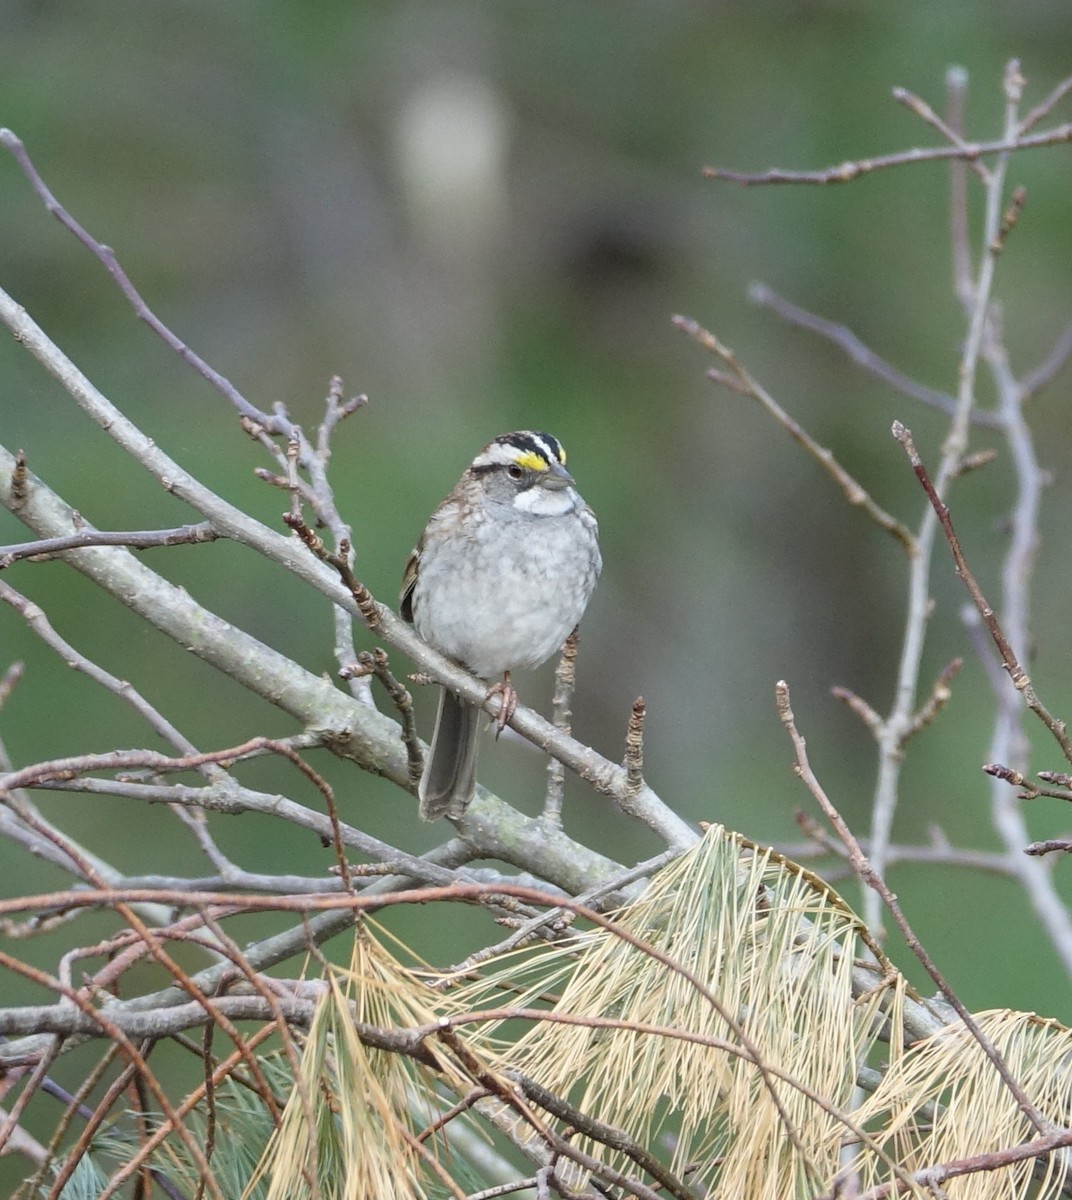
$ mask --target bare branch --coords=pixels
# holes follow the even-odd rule
[[[1021,1111],[1039,1133],[1045,1136],[1049,1131],[1049,1124],[1026,1094],[1000,1054],[983,1032],[969,1011],[956,995],[922,945],[904,916],[896,897],[873,868],[859,843],[815,776],[808,760],[805,741],[796,726],[787,684],[780,680],[776,687],[778,713],[794,747],[796,760],[794,770],[816,800],[845,847],[853,867],[861,881],[878,894],[900,930],[907,944],[993,1065]]]
[[[779,184],[796,185],[821,185],[847,183],[877,171],[917,163],[947,160],[976,161],[985,155],[1009,153],[1072,142],[1072,124],[1066,124],[1038,134],[980,142],[967,142],[960,146],[942,146],[912,149],[887,155],[850,161],[818,171],[790,171],[774,168],[762,173],[748,173],[707,166],[702,173],[705,178],[724,180],[748,186]]]
[[[894,100],[902,104],[927,124],[944,136],[951,145],[965,151],[967,147],[961,131],[955,124],[945,122],[923,99],[902,87],[893,87],[892,94]],[[989,182],[990,174],[985,165],[976,159],[967,159],[968,164],[977,176],[985,183]]]
[[[21,559],[42,558],[81,547],[96,546],[126,546],[133,549],[139,549],[186,544],[197,544],[214,541],[222,536],[206,522],[165,530],[120,532],[92,530],[66,536],[7,546],[0,546],[0,571]]]
[[[834,686],[831,690],[831,695],[843,704],[858,717],[876,738],[881,737],[885,726],[885,722],[878,712],[865,700],[852,690],[841,686]]]
[[[931,1165],[913,1174],[913,1180],[926,1187],[935,1195],[942,1195],[936,1189],[947,1180],[998,1169],[1049,1155],[1055,1151],[1072,1145],[1072,1130],[1062,1130],[1054,1132],[1046,1132],[1041,1136],[1018,1145],[949,1162]],[[856,1193],[855,1200],[883,1200],[904,1190],[898,1180]],[[836,1200],[830,1193],[818,1200]]]
[[[951,698],[951,684],[964,662],[959,657],[952,660],[938,675],[927,698],[918,710],[911,724],[902,736],[901,746],[905,745],[910,738],[924,729],[934,721]]]
[[[789,323],[822,336],[837,346],[856,364],[900,393],[947,414],[952,414],[957,406],[954,396],[924,386],[888,363],[869,347],[846,325],[823,318],[796,305],[776,293],[765,284],[757,282],[750,285],[748,295],[753,303],[769,309]],[[973,423],[987,427],[999,427],[999,419],[992,414],[983,412],[972,412]]]
[[[1072,356],[1072,324],[1068,324],[1062,332],[1051,351],[1043,361],[1023,378],[1020,384],[1020,395],[1022,402],[1030,399],[1044,389],[1060,372],[1067,364]]]
[[[887,866],[904,863],[960,868],[1015,879],[1019,876],[1008,855],[1002,852],[986,851],[954,846],[936,830],[932,830],[932,842],[919,845],[892,843],[887,847]],[[821,827],[807,813],[797,812],[794,818],[811,841],[792,844],[779,844],[779,850],[795,861],[807,861],[822,857],[833,856],[848,862],[848,853]],[[868,839],[860,838],[859,842],[864,852],[868,854]],[[824,871],[824,878],[833,881],[831,871]]]
[[[964,583],[998,650],[1012,683],[1023,696],[1026,704],[1039,717],[1058,743],[1068,761],[1072,763],[1072,743],[1064,723],[1050,713],[1039,699],[1030,678],[1021,665],[1008,642],[993,610],[987,602],[967,563],[954,530],[948,508],[935,489],[912,439],[911,432],[901,422],[894,422],[892,434],[902,445],[916,474],[934,509],[953,555],[957,574]]]
[[[787,413],[776,402],[749,373],[733,352],[694,320],[683,316],[673,316],[672,323],[706,349],[718,356],[728,367],[740,385],[739,390],[758,402],[823,468],[840,486],[850,504],[861,508],[879,526],[898,540],[910,555],[914,553],[915,540],[912,534],[902,523],[879,507],[864,488],[837,462],[830,450],[822,447]]]
[[[137,317],[143,321],[188,365],[220,392],[242,415],[254,420],[275,432],[291,434],[287,424],[262,412],[253,405],[223,376],[185,344],[152,312],[119,264],[111,248],[99,242],[59,203],[35,167],[22,141],[10,129],[0,129],[0,146],[13,156],[47,210],[97,258],[130,303]]]
[[[1047,116],[1072,90],[1072,75],[1058,83],[1045,99],[1027,113],[1019,125],[1019,132],[1025,133],[1035,126],[1041,120]]]

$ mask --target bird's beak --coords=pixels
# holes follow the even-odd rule
[[[541,474],[539,478],[540,485],[551,490],[560,490],[574,485],[574,479],[564,466],[557,462],[551,462],[546,473]]]

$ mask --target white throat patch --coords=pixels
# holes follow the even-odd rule
[[[515,508],[519,511],[538,516],[562,516],[576,509],[578,502],[577,492],[571,487],[549,489],[538,483],[517,493],[513,502]]]

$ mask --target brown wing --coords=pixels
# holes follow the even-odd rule
[[[400,596],[400,613],[403,619],[409,623],[413,624],[412,598],[418,574],[418,560],[420,549],[419,545],[411,553],[405,567]]]

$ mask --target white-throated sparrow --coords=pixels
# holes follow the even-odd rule
[[[515,668],[536,668],[562,646],[583,615],[601,568],[596,518],[574,487],[560,442],[549,434],[522,430],[497,437],[479,453],[450,494],[433,513],[404,570],[400,611],[424,640],[486,681],[502,677],[500,719],[504,724],[514,700],[508,673]],[[464,813],[474,790],[480,710],[443,688],[432,741],[419,789],[420,815],[427,820]]]

